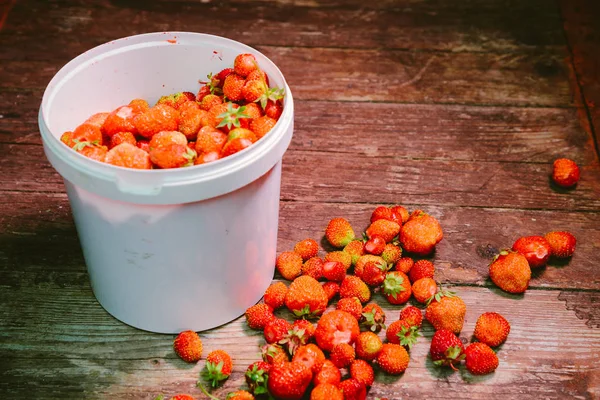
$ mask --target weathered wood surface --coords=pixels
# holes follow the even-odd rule
[[[6,398],[143,398],[187,392],[204,399],[194,385],[204,361],[192,367],[181,362],[171,351],[172,336],[144,333],[122,324],[107,314],[93,298],[62,181],[45,160],[37,127],[37,111],[45,85],[59,68],[76,55],[103,42],[135,33],[166,30],[192,30],[226,36],[252,45],[272,58],[285,73],[296,100],[295,137],[284,159],[278,249],[283,252],[305,237],[320,238],[327,221],[334,216],[347,216],[358,232],[365,228],[371,211],[378,204],[402,203],[412,210],[420,207],[440,219],[446,235],[433,256],[437,280],[458,291],[468,305],[467,320],[460,338],[468,342],[477,316],[486,311],[502,312],[513,325],[508,342],[499,349],[500,367],[491,377],[475,378],[463,370],[453,374],[435,370],[426,356],[432,331],[429,325],[411,354],[411,367],[395,380],[380,373],[368,397],[409,398],[600,398],[600,312],[600,278],[596,266],[600,240],[600,167],[594,134],[598,133],[597,17],[597,6],[588,0],[554,2],[501,0],[372,2],[331,0],[315,1],[208,2],[187,0],[146,2],[129,0],[63,1],[22,0],[0,4],[0,77],[0,359],[0,394]],[[535,273],[525,296],[509,296],[497,290],[487,278],[487,264],[498,249],[510,246],[517,237],[565,229],[578,236],[577,252],[569,262],[555,262]],[[243,385],[243,370],[257,358],[261,334],[248,330],[242,318],[202,334],[206,351],[219,347],[234,354],[234,374],[216,394],[221,397]],[[575,190],[560,190],[547,180],[553,159],[571,157],[582,166],[582,180]],[[386,305],[389,321],[397,320],[399,308]],[[8,19],[1,15],[12,6]]]

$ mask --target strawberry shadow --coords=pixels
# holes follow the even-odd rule
[[[461,365],[460,369],[459,367],[459,372],[462,379],[465,383],[470,384],[474,384],[484,382],[489,380],[493,378],[495,373],[492,373],[484,375],[474,375],[469,372],[464,365]]]
[[[430,355],[428,355],[425,363],[426,369],[430,372],[431,376],[437,379],[442,379],[447,380],[451,376],[458,372],[449,367],[439,367],[435,365],[431,359]]]
[[[577,186],[577,183],[573,186],[567,188],[560,186],[554,182],[551,175],[549,175],[548,178],[549,185],[552,191],[553,191],[560,194],[567,194],[575,190]]]
[[[488,277],[486,280],[485,285],[491,292],[497,295],[501,296],[505,298],[517,300],[521,300],[525,297],[523,293],[519,294],[515,294],[506,292],[496,286]]]
[[[546,267],[563,268],[569,265],[571,261],[572,257],[564,258],[551,257],[548,262],[546,266]]]

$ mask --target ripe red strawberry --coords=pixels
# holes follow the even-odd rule
[[[110,146],[108,147],[112,148],[122,143],[128,143],[135,146],[137,143],[137,141],[134,135],[130,132],[120,132],[113,135],[110,139]]]
[[[212,387],[216,387],[223,381],[229,377],[232,371],[232,360],[228,353],[222,350],[215,350],[207,355],[206,360],[205,369],[203,373],[204,378],[209,381]]]
[[[346,219],[342,218],[335,218],[330,220],[327,227],[326,226],[325,235],[329,243],[333,246],[338,248],[342,248],[346,246],[349,242],[353,240],[355,236],[354,232],[350,224]]]
[[[396,222],[383,219],[379,219],[374,222],[367,228],[366,233],[369,239],[378,236],[382,238],[386,243],[390,243],[400,232],[400,225]]]
[[[265,304],[269,306],[274,310],[275,310],[281,307],[285,304],[285,297],[287,293],[288,289],[286,285],[282,282],[273,282],[266,290],[264,296],[264,300]]]
[[[228,141],[223,148],[222,153],[222,157],[226,157],[241,151],[252,145],[252,141],[245,138],[239,137]]]
[[[350,368],[350,373],[351,377],[362,383],[367,387],[373,386],[374,378],[374,372],[372,366],[367,362],[362,359],[357,359],[351,363]]]
[[[215,106],[223,104],[223,100],[220,96],[212,94],[207,94],[209,95],[204,96],[200,102],[199,106],[201,110],[208,111]]]
[[[147,153],[149,153],[150,150],[149,145],[149,141],[145,139],[139,139],[141,140],[137,140],[137,142],[136,146]]]
[[[211,94],[211,88],[209,85],[205,85],[201,87],[196,95],[196,100],[197,102],[201,102],[205,97]]]
[[[521,253],[527,260],[531,268],[541,267],[545,265],[550,257],[551,253],[551,247],[547,240],[541,236],[528,236],[526,237],[522,237],[516,240],[512,247],[512,250]]]
[[[338,368],[344,368],[350,365],[353,360],[354,362],[356,355],[355,350],[353,346],[347,343],[341,343],[334,345],[330,353],[330,359],[333,364]]]
[[[425,304],[437,291],[437,284],[432,278],[426,277],[417,280],[413,283],[412,288],[412,293],[416,301],[420,303]]]
[[[353,378],[349,378],[341,382],[337,387],[344,393],[344,400],[365,400],[367,392],[366,386],[361,382]]]
[[[316,257],[319,249],[318,243],[313,239],[307,238],[296,243],[294,247],[294,251],[302,257],[303,261],[307,261],[311,258]]]
[[[243,93],[242,91],[245,84],[245,79],[241,76],[234,73],[229,75],[225,79],[223,87],[223,92],[225,96],[229,101],[233,101],[237,102],[243,100]]]
[[[445,329],[455,333],[459,334],[462,329],[466,312],[466,306],[463,300],[459,297],[454,295],[454,293],[446,291],[441,291],[436,294],[427,308],[425,316],[427,320],[431,323],[436,330]]]
[[[376,264],[381,270],[388,271],[389,267],[382,257],[370,254],[366,254],[359,257],[355,264],[354,271],[355,275],[362,279],[364,272],[367,263],[372,262]]]
[[[325,262],[341,262],[344,267],[345,271],[346,271],[350,268],[352,259],[351,255],[343,251],[335,251],[327,253],[324,259]]]
[[[299,347],[307,344],[311,340],[314,335],[314,332],[316,328],[313,324],[308,321],[303,319],[299,319],[294,322],[286,335],[278,342],[287,350],[289,354],[293,356]]]
[[[98,113],[94,114],[86,120],[85,119],[84,124],[90,124],[95,126],[101,129],[108,116],[111,113],[105,112],[100,112],[102,113]]]
[[[304,345],[297,348],[292,359],[293,362],[299,362],[303,364],[308,367],[311,371],[311,380],[313,375],[319,372],[326,358],[322,350],[316,345],[312,343],[308,344]]]
[[[357,297],[361,303],[365,303],[369,301],[371,297],[371,293],[370,289],[367,284],[358,277],[353,275],[347,275],[342,282],[340,286],[340,298]]]
[[[345,252],[351,255],[351,261],[352,265],[356,265],[356,263],[361,256],[365,254],[364,245],[364,243],[360,240],[353,240],[345,246],[343,250]]]
[[[146,111],[137,115],[133,120],[135,127],[140,135],[149,138],[162,131],[175,131],[178,129],[180,114],[175,108],[162,104],[158,104]]]
[[[79,150],[77,150],[79,153],[87,157],[101,162],[105,162],[108,152],[108,148],[105,146],[91,145],[86,142],[80,142],[80,145],[84,146]],[[77,144],[76,147],[77,149]]]
[[[249,127],[255,134],[258,138],[262,138],[264,136],[276,125],[277,121],[271,117],[264,115],[266,116],[260,116],[251,120]]]
[[[260,100],[267,92],[268,88],[265,82],[260,80],[246,80],[244,85],[242,88],[242,97],[246,102],[251,103]]]
[[[256,142],[257,138],[251,130],[244,128],[234,128],[229,132],[227,141],[230,142],[234,140],[235,139],[246,139],[253,143]]]
[[[175,353],[184,361],[190,363],[194,363],[200,360],[202,352],[203,347],[202,342],[200,338],[196,332],[189,330],[179,333],[175,339],[173,345]]]
[[[288,354],[283,348],[283,347],[277,344],[267,344],[262,347],[261,351],[263,360],[271,365],[274,365],[283,362],[289,361]]]
[[[418,338],[420,335],[418,331],[418,326],[412,325],[407,321],[403,319],[396,321],[389,325],[386,331],[386,337],[389,343],[398,344],[410,348],[416,343]]]
[[[408,366],[410,359],[408,354],[405,348],[398,344],[386,343],[383,346],[376,360],[380,368],[385,372],[392,375],[398,375],[404,372]]]
[[[246,53],[244,53],[236,56],[234,60],[234,69],[235,73],[245,78],[251,73],[257,69],[258,69],[257,61],[254,55]]]
[[[397,205],[390,208],[390,209],[392,213],[392,219],[400,224],[403,224],[407,222],[409,218],[409,214],[406,208],[402,206]]]
[[[414,261],[412,258],[408,257],[403,257],[399,259],[395,266],[395,270],[408,274],[414,265]]]
[[[71,144],[71,139],[73,132],[71,131],[66,131],[61,135],[60,140],[62,142],[66,145],[70,147],[71,147],[70,142]]]
[[[551,249],[551,255],[558,258],[566,258],[571,257],[574,253],[576,245],[576,239],[571,233],[564,231],[554,231],[546,234],[545,237],[549,244]]]
[[[393,221],[392,216],[392,212],[390,208],[383,206],[379,206],[377,207],[376,207],[372,214],[370,219],[370,223],[372,223],[376,221],[377,220],[382,219],[386,220]]]
[[[127,168],[144,169],[151,169],[152,167],[149,154],[141,149],[128,143],[122,143],[109,150],[106,155],[105,160],[106,163]]]
[[[400,314],[400,319],[406,320],[411,326],[415,326],[420,327],[422,323],[423,318],[421,310],[416,307],[412,306],[408,306],[402,310]]]
[[[276,260],[276,268],[283,278],[291,281],[300,276],[302,267],[302,257],[298,254],[294,252],[287,251],[281,253]]]
[[[211,83],[214,88],[222,88],[226,77],[235,72],[233,68],[225,68],[215,75],[211,76]]]
[[[120,106],[109,114],[102,125],[101,131],[109,136],[111,136],[117,133],[126,131],[128,132],[137,133],[137,130],[134,124],[134,120],[138,113],[130,106]]]
[[[498,358],[496,354],[487,344],[477,342],[473,342],[465,350],[465,365],[468,371],[474,375],[483,375],[491,373],[495,371],[499,364]]]
[[[327,295],[318,281],[309,276],[304,275],[294,279],[288,289],[285,300],[286,307],[298,317],[304,316],[311,317],[320,315],[325,311],[328,302]]]
[[[266,342],[270,344],[277,343],[281,341],[288,333],[292,327],[290,323],[286,320],[278,317],[274,317],[265,324],[264,331],[263,331]]]
[[[176,93],[160,97],[156,104],[162,104],[167,105],[177,110],[185,103],[189,101],[194,101],[197,96],[190,92],[179,92]]]
[[[402,254],[402,249],[399,247],[391,243],[385,244],[385,246],[381,256],[388,265],[393,265],[398,262],[401,258]]]
[[[198,154],[201,154],[213,152],[221,152],[221,151],[227,140],[227,135],[221,131],[215,128],[207,126],[203,126],[198,132],[195,145],[195,149]]]
[[[481,342],[486,344],[491,347],[495,347],[505,342],[510,331],[510,323],[501,315],[494,312],[486,312],[479,317],[476,323],[474,334],[475,338]]]
[[[503,250],[500,253],[489,266],[489,275],[491,280],[501,289],[510,293],[523,293],[527,289],[531,276],[531,270],[526,258],[520,253]]]
[[[197,156],[197,152],[186,145],[176,144],[172,144],[163,147],[153,148],[151,147],[149,155],[152,163],[163,169],[187,167],[193,165]]]
[[[573,186],[577,184],[579,180],[580,176],[580,169],[574,161],[565,158],[561,158],[554,161],[553,166],[552,178],[554,182],[558,185],[562,187],[568,188]]]
[[[69,147],[73,147],[80,143],[84,143],[84,142],[97,145],[103,145],[103,136],[101,130],[97,126],[90,124],[85,123],[80,125],[72,132],[69,143]]]
[[[199,131],[203,125],[202,124],[207,117],[209,115],[207,111],[202,110],[192,107],[180,108],[180,116],[178,128],[179,131],[184,134],[187,139],[191,141],[196,139]],[[193,102],[187,102],[191,104],[196,104]]]
[[[383,252],[385,248],[386,244],[385,240],[381,237],[379,236],[375,236],[372,238],[367,240],[367,241],[364,246],[365,252],[369,254],[377,255],[381,255]]]
[[[346,269],[344,265],[340,262],[334,261],[324,263],[322,269],[323,277],[328,280],[338,282],[342,282],[346,275]]]
[[[376,287],[381,285],[385,279],[385,275],[387,271],[386,267],[382,263],[377,264],[373,262],[368,262],[365,266],[361,275],[361,277],[366,284],[372,287]]]
[[[340,389],[335,385],[328,383],[323,383],[315,386],[312,390],[310,396],[310,400],[344,400],[344,396]]]
[[[412,291],[410,282],[407,275],[399,271],[392,271],[387,273],[382,288],[383,288],[382,293],[387,300],[392,304],[404,304],[410,299]]]
[[[221,158],[221,156],[219,152],[213,151],[212,152],[199,154],[195,161],[194,160],[194,165],[199,165],[215,161]],[[196,143],[190,142],[191,143],[195,144]]]
[[[429,255],[434,249],[436,244],[442,240],[443,236],[443,231],[437,219],[427,214],[420,210],[416,210],[411,215],[407,222],[402,226],[400,234],[400,242],[404,251],[421,255]]]
[[[329,281],[324,283],[323,284],[322,286],[325,291],[327,295],[328,301],[329,303],[337,294],[338,296],[339,292],[340,287],[339,283],[333,281]]]
[[[250,73],[246,78],[246,81],[256,80],[260,80],[264,81],[267,85],[268,87],[269,83],[269,79],[267,75],[263,70],[259,69],[256,69]]]
[[[383,344],[381,340],[376,333],[370,331],[360,332],[356,340],[355,345],[356,356],[360,359],[368,361],[371,361],[375,359],[381,350]]]
[[[358,320],[361,318],[362,314],[363,307],[360,301],[357,297],[350,297],[346,298],[341,298],[336,305],[336,309],[339,310],[348,312]]]
[[[246,321],[249,327],[253,329],[263,330],[268,323],[272,321],[275,317],[273,313],[273,308],[266,304],[262,303],[258,303],[248,308],[245,313]]]
[[[304,340],[304,344],[311,340],[314,336],[316,328],[310,321],[303,319],[298,319],[293,322],[292,326],[292,330],[298,331],[303,330]]]
[[[193,396],[185,394],[179,394],[170,398],[169,400],[195,400],[195,398]]]
[[[385,312],[383,310],[378,304],[374,303],[369,303],[363,308],[362,312],[362,316],[359,322],[373,332],[378,332],[382,329],[386,328],[385,322],[386,318]]]
[[[228,393],[227,398],[227,400],[253,400],[255,399],[253,395],[249,392],[245,390],[239,390],[232,392]]]
[[[249,388],[250,392],[257,396],[261,394],[265,394],[268,393],[267,387],[267,383],[268,375],[271,365],[264,361],[257,361],[249,365],[245,373],[245,380]]]
[[[305,262],[302,266],[301,270],[301,274],[310,276],[317,280],[318,280],[324,277],[324,262],[318,257],[312,257]]]
[[[321,384],[328,383],[336,386],[340,383],[341,379],[341,374],[339,368],[335,366],[331,360],[325,360],[319,372],[314,376],[313,381],[313,385],[317,386]]]
[[[434,265],[431,261],[427,260],[417,260],[414,264],[410,270],[409,275],[408,273],[410,279],[413,283],[420,279],[427,277],[433,279],[435,270]]]
[[[150,149],[152,150],[163,147],[166,147],[173,144],[187,145],[187,140],[185,135],[180,132],[176,131],[161,131],[152,137],[149,143]]]
[[[315,333],[315,338],[318,345],[323,351],[331,351],[336,344],[343,343],[353,344],[360,331],[358,323],[354,317],[348,313],[343,311],[334,310],[326,313],[318,321]]]
[[[465,358],[464,351],[464,345],[456,335],[451,331],[444,329],[440,329],[435,332],[430,347],[430,355],[435,366],[450,366],[452,369],[457,370],[455,364],[458,363]]]
[[[300,362],[283,362],[272,366],[269,372],[269,376],[267,385],[270,394],[277,399],[286,400],[301,400],[312,379],[312,374],[310,369]]]

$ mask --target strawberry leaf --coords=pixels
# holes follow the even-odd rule
[[[220,128],[225,126],[229,129],[234,126],[239,128],[241,126],[240,121],[241,118],[250,118],[250,116],[244,113],[246,106],[241,106],[234,109],[233,105],[230,101],[227,105],[227,110],[223,113],[218,115],[217,118],[221,118],[223,120],[215,128]]]

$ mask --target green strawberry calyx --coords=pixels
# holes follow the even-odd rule
[[[72,141],[76,144],[72,147],[75,151],[79,152],[85,148],[86,147],[95,147],[100,146],[99,142],[98,140],[94,141],[80,141],[79,139],[75,139]]]
[[[283,345],[287,350],[290,355],[293,356],[298,347],[304,345],[308,342],[308,338],[306,334],[306,330],[302,328],[298,328],[294,327],[286,334],[284,338],[279,341],[278,344]]]
[[[183,166],[186,167],[194,165],[194,162],[197,157],[197,155],[196,151],[188,147],[185,154],[183,154],[183,156],[188,162]]]
[[[222,370],[224,363],[225,362],[221,361],[217,365],[211,362],[207,362],[205,365],[204,378],[210,382],[212,387],[218,386],[220,382],[225,380],[230,376],[223,373]],[[201,385],[200,381],[198,381],[198,384]]]
[[[261,369],[256,365],[254,365],[251,370],[246,371],[245,376],[251,381],[250,388],[251,392],[255,395],[263,394],[268,393],[267,384],[268,380],[268,376],[265,371],[266,370]]]
[[[273,87],[266,89],[264,93],[255,101],[260,103],[262,108],[265,109],[268,101],[272,101],[274,102],[283,99],[285,93],[283,88]]]
[[[315,318],[322,314],[324,310],[322,309],[312,310],[312,312],[310,306],[311,305],[307,304],[301,309],[296,309],[292,310],[293,314],[297,317],[308,318]]]
[[[457,369],[454,363],[462,361],[466,356],[463,351],[463,349],[459,346],[450,346],[445,350],[444,355],[444,359],[434,361],[434,365],[439,366],[449,366],[456,371]]]
[[[387,274],[383,284],[383,288],[384,294],[392,296],[395,299],[397,299],[397,294],[406,290],[403,286],[404,281],[403,277],[393,274]]]
[[[440,289],[438,292],[431,296],[426,302],[426,306],[428,306],[434,301],[439,302],[443,297],[447,297],[449,298],[454,297],[456,296],[456,292],[445,290]]]
[[[400,331],[397,335],[402,346],[406,346],[410,349],[416,343],[419,336],[421,336],[418,330],[418,326],[412,326],[408,327],[403,326]]]
[[[227,105],[227,110],[223,113],[218,115],[217,118],[223,119],[215,128],[220,128],[226,126],[229,130],[233,126],[238,128],[241,126],[240,121],[241,118],[250,118],[250,116],[244,113],[246,106],[241,106],[234,109],[233,107],[233,103],[229,102]]]
[[[376,309],[371,309],[373,310],[363,313],[362,312],[362,316],[366,319],[365,320],[362,324],[368,327],[369,327],[371,331],[376,332],[382,329],[386,329],[386,325],[385,324],[382,320],[382,318],[375,318],[377,313]]]

